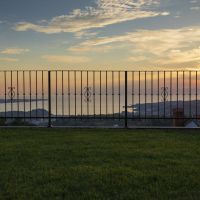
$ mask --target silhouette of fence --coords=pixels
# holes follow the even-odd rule
[[[15,119],[30,120],[43,119],[48,121],[48,126],[51,126],[53,121],[64,119],[76,120],[90,120],[94,119],[99,120],[122,120],[126,128],[129,120],[176,119],[181,119],[186,120],[193,119],[198,120],[200,117],[200,103],[199,99],[200,87],[200,72],[196,71],[0,71],[0,118],[5,121]]]

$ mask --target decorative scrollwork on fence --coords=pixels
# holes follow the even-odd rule
[[[162,87],[161,90],[162,101],[165,102],[168,100],[169,99],[167,99],[169,94],[168,91],[168,87]]]
[[[8,91],[9,89],[8,94],[9,98],[12,99],[15,97],[15,87],[8,87]]]
[[[92,90],[91,92],[92,88],[90,87],[85,87],[84,90],[84,101],[87,102],[91,102]]]

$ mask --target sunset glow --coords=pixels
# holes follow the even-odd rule
[[[194,69],[198,70],[200,67],[200,26],[199,22],[200,14],[200,1],[184,0],[95,0],[75,0],[77,1],[63,0],[58,1],[52,0],[42,2],[38,0],[34,1],[19,0],[17,1],[8,0],[0,2],[0,70],[13,69],[45,69],[108,69],[117,70],[121,69],[134,70],[143,69],[141,70]]]

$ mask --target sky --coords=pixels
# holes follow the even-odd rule
[[[0,70],[19,69],[72,69],[81,70],[90,69],[97,70],[101,69],[116,70],[149,70],[200,69],[200,0],[47,0],[43,1],[39,0],[0,0]]]

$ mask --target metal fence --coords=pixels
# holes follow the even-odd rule
[[[176,123],[184,123],[188,120],[196,120],[200,119],[200,103],[199,99],[200,87],[200,72],[196,71],[0,71],[0,115],[1,123],[4,125],[15,120],[20,120],[37,124],[47,124],[50,126],[58,124],[65,125],[69,125],[68,121],[104,121],[109,120],[122,121],[125,127],[134,122],[145,120],[147,121],[158,120],[180,120]]]

